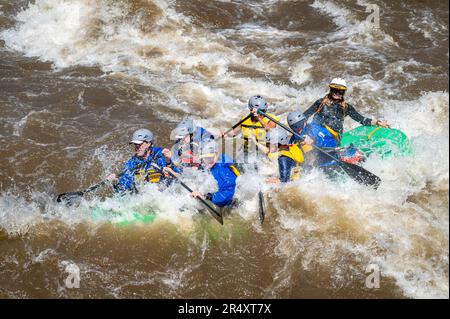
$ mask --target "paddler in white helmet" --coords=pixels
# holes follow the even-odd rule
[[[361,115],[351,104],[346,101],[345,96],[347,89],[347,84],[345,80],[341,78],[334,78],[328,85],[330,90],[325,97],[318,100],[303,113],[307,119],[314,115],[313,121],[327,129],[333,136],[339,145],[340,139],[343,132],[343,125],[345,117],[349,116],[354,120],[365,126],[375,125],[382,127],[389,127],[388,123],[384,121],[372,119]]]

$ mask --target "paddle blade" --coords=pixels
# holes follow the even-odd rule
[[[223,225],[223,217],[221,213],[212,206],[215,206],[211,201],[207,200],[200,199],[200,201],[202,201],[208,209],[208,210],[213,217],[222,225]]]
[[[261,191],[258,193],[259,205],[259,216],[261,224],[262,225],[264,221],[265,215],[265,210],[264,197],[262,192]]]
[[[84,194],[83,192],[79,191],[77,192],[71,192],[59,194],[56,199],[57,203],[61,203],[67,206],[71,206],[79,204]]]
[[[364,185],[373,186],[376,190],[381,182],[381,180],[379,177],[363,168],[357,165],[343,162],[341,162],[341,166],[345,171],[348,175],[358,182]]]

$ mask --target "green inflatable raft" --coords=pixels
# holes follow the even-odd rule
[[[400,156],[407,157],[412,155],[412,149],[410,141],[404,133],[396,129],[378,127],[374,126],[360,126],[343,134],[341,141],[341,146],[348,146],[352,144],[368,157],[374,154],[384,159],[394,157],[398,157]]]
[[[115,208],[102,207],[102,205],[98,205],[91,208],[91,216],[94,221],[100,221],[102,220],[107,221],[117,226],[125,226],[139,224],[149,224],[153,222],[156,218],[156,214],[143,207],[113,207]]]

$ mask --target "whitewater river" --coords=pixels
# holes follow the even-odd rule
[[[187,1],[139,0],[0,0],[0,298],[318,298],[449,298],[449,76],[448,25],[449,5],[447,1],[399,1],[191,0]],[[153,186],[126,202],[107,198],[112,192],[106,187],[75,208],[58,207],[53,199],[58,193],[83,189],[118,171],[132,151],[127,143],[135,129],[145,127],[155,132],[158,145],[171,146],[170,131],[188,114],[204,127],[225,129],[247,114],[246,102],[251,95],[262,94],[270,103],[270,111],[285,121],[288,111],[304,110],[327,93],[327,83],[336,76],[344,77],[349,85],[347,100],[365,115],[386,120],[410,138],[415,156],[408,158],[370,158],[363,166],[384,180],[377,191],[349,180],[330,181],[316,170],[302,176],[300,180],[280,188],[264,186],[263,178],[250,172],[239,177],[237,194],[240,204],[226,219],[223,227],[207,216],[199,217],[195,201],[179,186],[160,192]],[[105,220],[91,218],[93,205],[157,213],[154,223],[117,228]],[[267,208],[266,222],[261,226],[258,219],[256,195],[262,184]],[[204,189],[215,186],[210,176],[188,179],[190,185]],[[66,284],[72,268],[80,274],[79,289]],[[379,270],[379,289],[366,284],[367,275]],[[348,118],[345,122],[346,131],[360,125]]]

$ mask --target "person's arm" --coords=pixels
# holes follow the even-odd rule
[[[256,140],[255,136],[253,135],[252,135],[248,138],[250,139],[254,142],[259,150],[266,155],[270,154],[269,153],[269,148],[268,148],[262,143]]]
[[[156,157],[155,160],[156,164],[161,168],[165,177],[170,177],[168,173],[170,171],[174,176],[179,177],[181,172],[179,169],[171,159],[170,157],[167,157],[163,149],[163,152]]]
[[[319,107],[322,100],[323,99],[319,99],[312,105],[303,113],[307,120],[310,116],[311,116],[316,113]]]
[[[241,126],[237,127],[231,131],[225,136],[229,137],[233,137],[237,136],[240,132],[241,131],[241,127],[239,127]]]
[[[181,174],[180,175],[181,171],[175,166],[173,167],[164,167],[162,170],[164,174],[165,177],[171,177],[169,173],[170,173],[177,178],[180,178]]]
[[[375,126],[379,126],[385,128],[390,128],[390,126],[386,121],[378,120],[373,119],[371,123],[371,125]]]
[[[229,167],[224,168],[220,175],[221,177],[220,183],[218,180],[218,187],[219,187],[218,191],[214,193],[210,193],[206,194],[205,198],[212,201],[216,206],[222,207],[231,204],[235,192],[236,182],[236,176]]]
[[[337,145],[336,141],[332,135],[324,128],[319,128],[319,126],[315,125],[310,125],[312,126],[308,126],[306,134],[304,136],[303,143],[309,145],[314,145],[321,148],[335,148]]]
[[[346,109],[346,115],[348,115],[354,120],[365,126],[367,126],[371,125],[373,119],[365,117],[358,112],[356,110],[351,104],[347,104]]]
[[[363,116],[359,113],[356,110],[352,105],[348,104],[347,105],[347,114],[354,120],[365,126],[375,125],[378,126],[387,128],[390,127],[388,123],[384,121],[368,118]]]
[[[130,190],[134,189],[134,177],[136,169],[138,165],[137,161],[134,160],[134,158],[130,158],[124,165],[124,167],[122,173],[120,177],[115,185],[119,190]]]

